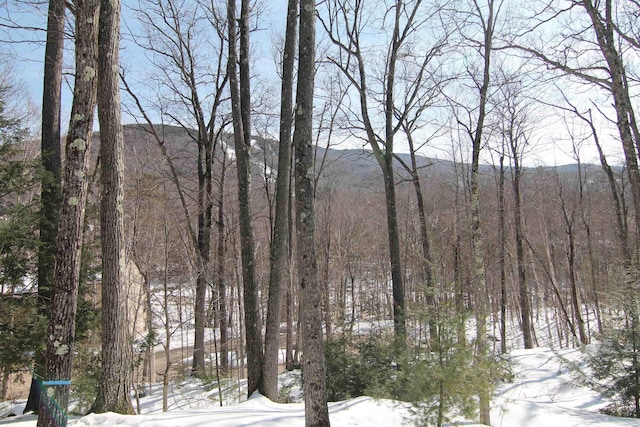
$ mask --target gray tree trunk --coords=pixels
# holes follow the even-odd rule
[[[258,291],[255,281],[254,250],[253,230],[251,212],[250,131],[249,78],[248,69],[249,65],[248,50],[248,21],[249,5],[247,0],[242,0],[240,24],[241,39],[240,58],[240,83],[236,71],[236,65],[238,58],[236,51],[236,0],[228,0],[227,8],[229,39],[228,74],[231,96],[238,185],[242,270],[246,340],[248,389],[248,396],[258,390],[262,377],[262,351],[261,326],[258,302]]]
[[[318,279],[317,262],[315,250],[315,227],[313,185],[313,140],[312,136],[315,59],[315,0],[301,0],[300,5],[300,32],[298,77],[296,97],[295,129],[293,138],[296,156],[295,169],[295,185],[298,276],[301,291],[303,364],[305,408],[305,427],[315,427],[330,426],[327,403],[321,306],[322,302],[322,293]]]
[[[489,305],[486,282],[484,262],[484,251],[480,218],[479,167],[479,162],[484,126],[490,81],[490,71],[493,34],[495,26],[494,4],[493,0],[488,0],[488,16],[483,19],[482,12],[476,3],[477,13],[484,23],[483,56],[482,83],[479,89],[479,104],[477,121],[475,131],[470,135],[472,139],[472,158],[470,188],[472,243],[473,271],[473,279],[476,295],[476,322],[477,356],[481,362],[480,366],[484,365],[483,361],[488,358],[488,348],[486,340],[486,318]],[[488,372],[482,372],[479,381],[478,391],[479,401],[479,423],[490,425],[490,380]]]
[[[524,243],[525,239],[523,231],[522,218],[522,201],[520,179],[521,181],[522,171],[520,163],[517,142],[511,139],[510,143],[513,159],[514,175],[513,180],[514,216],[516,247],[519,292],[520,298],[521,320],[524,344],[525,349],[530,349],[534,347],[531,320],[530,298],[526,281],[526,274],[524,264]]]
[[[51,299],[55,264],[56,244],[61,198],[61,172],[62,168],[61,157],[60,117],[65,13],[66,6],[64,0],[49,0],[47,35],[45,49],[41,136],[41,159],[44,172],[41,191],[40,244],[38,251],[38,309],[41,316],[46,316]],[[23,412],[38,412],[40,395],[35,376],[32,380],[28,401]],[[35,373],[40,376],[44,375],[44,352],[36,348]]]
[[[97,92],[97,52],[99,0],[80,1],[76,3],[76,39],[75,43],[76,71],[72,109],[66,147],[66,158],[63,182],[63,196],[58,231],[53,293],[50,308],[49,330],[47,337],[46,364],[46,379],[56,381],[70,380],[75,336],[75,322],[84,218],[87,195],[90,145]],[[51,397],[40,401],[38,427],[58,427],[66,424],[66,410],[68,406],[69,392],[68,385],[53,385]],[[54,406],[60,408],[63,413],[53,410]]]
[[[196,253],[198,264],[198,274],[196,280],[196,289],[194,313],[194,355],[192,365],[192,374],[197,375],[205,375],[205,353],[206,293],[210,283],[212,214],[213,210],[212,184],[213,140],[207,134],[207,127],[204,121],[202,112],[199,107],[199,101],[195,101],[195,108],[198,119],[198,137],[197,141],[198,149],[197,171],[198,177],[198,203]],[[195,98],[197,93],[195,89],[191,91]]]
[[[226,246],[224,212],[224,189],[227,165],[226,162],[227,153],[223,150],[223,157],[220,176],[218,196],[218,217],[216,223],[218,236],[217,237],[217,267],[216,271],[217,283],[217,314],[218,326],[220,330],[220,369],[224,373],[229,369],[229,359],[228,355],[229,349],[229,345],[227,309],[227,299],[225,259],[226,251]]]
[[[403,123],[410,151],[411,165],[402,164],[410,175],[416,197],[420,231],[420,237],[422,249],[422,267],[425,290],[425,300],[427,304],[427,317],[429,328],[430,342],[435,343],[438,339],[438,332],[436,322],[436,290],[434,285],[433,272],[433,265],[427,223],[427,218],[424,197],[420,180],[415,146],[413,136],[411,131],[407,125]]]
[[[41,159],[45,174],[42,180],[42,215],[40,225],[40,236],[41,244],[38,255],[38,294],[42,308],[46,307],[50,300],[53,278],[58,217],[60,212],[61,192],[61,149],[60,126],[61,91],[65,14],[65,1],[51,0],[49,6],[47,29],[47,38],[45,50],[42,113],[41,140]]]
[[[501,154],[500,158],[499,181],[499,188],[498,207],[499,215],[499,242],[500,248],[499,252],[500,284],[500,324],[501,346],[501,353],[506,355],[507,351],[506,337],[507,317],[507,298],[506,275],[506,225],[505,202],[505,179],[504,154]]]
[[[395,128],[393,121],[395,112],[394,103],[395,72],[398,53],[402,42],[400,35],[400,22],[403,9],[403,1],[396,1],[394,26],[389,58],[386,73],[386,79],[384,99],[385,103],[385,148],[382,156],[376,155],[383,171],[383,178],[385,189],[385,195],[387,218],[387,229],[388,233],[392,282],[394,325],[396,344],[402,348],[406,345],[406,324],[405,301],[404,279],[401,262],[400,237],[398,225],[395,189],[395,178],[393,162]]]
[[[277,382],[278,368],[278,357],[280,346],[280,319],[282,295],[282,272],[285,267],[285,257],[288,253],[286,249],[289,238],[289,213],[291,148],[291,131],[293,108],[293,80],[296,40],[298,0],[289,0],[287,14],[285,41],[283,53],[279,144],[278,161],[278,169],[276,181],[276,202],[274,232],[270,250],[270,262],[269,291],[266,326],[264,365],[262,392],[265,396],[274,401],[278,400],[278,386]]]
[[[98,387],[98,392],[91,410],[95,412],[114,412],[126,414],[134,414],[130,397],[132,362],[131,336],[127,308],[127,287],[124,280],[125,256],[123,200],[124,196],[124,142],[121,115],[119,77],[120,0],[102,0],[100,8],[99,31],[98,74],[98,113],[100,129],[101,180],[102,184],[101,203],[102,280],[102,377]]]

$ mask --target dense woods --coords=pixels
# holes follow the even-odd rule
[[[78,410],[133,412],[128,396],[162,385],[165,411],[169,383],[186,375],[223,382],[248,378],[247,396],[257,390],[276,402],[279,398],[277,372],[303,368],[308,425],[328,426],[327,401],[365,393],[414,402],[423,422],[442,425],[452,413],[473,413],[487,425],[492,388],[503,375],[509,325],[518,325],[520,347],[529,349],[550,341],[560,348],[602,342],[601,358],[625,360],[630,367],[614,392],[631,402],[630,414],[640,416],[638,344],[638,242],[640,214],[639,128],[637,124],[640,5],[633,0],[483,1],[438,2],[424,0],[285,2],[155,0],[143,2],[80,0],[65,4],[52,0],[45,5],[8,2],[8,9],[41,14],[46,31],[39,33],[11,13],[0,17],[7,53],[18,47],[9,42],[47,37],[41,122],[35,121],[17,93],[20,77],[7,69],[0,82],[0,399],[11,399],[15,383],[33,377],[31,410],[40,411],[39,425],[58,425],[72,394]],[[68,126],[60,130],[63,55],[76,61],[67,79],[73,89]],[[614,374],[594,358],[593,369],[602,379]],[[369,370],[358,371],[356,359],[368,360]],[[39,401],[39,387],[55,390]],[[631,343],[633,350],[613,345],[621,340]],[[51,400],[62,410],[51,418]]]

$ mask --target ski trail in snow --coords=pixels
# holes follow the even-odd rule
[[[493,402],[491,415],[492,425],[502,427],[574,427],[595,426],[640,426],[640,420],[607,416],[596,412],[607,404],[597,393],[587,388],[577,385],[571,375],[553,350],[545,347],[531,350],[517,350],[512,352],[511,359],[515,365],[513,371],[518,373],[513,383],[499,384]],[[564,357],[571,360],[579,358],[579,351],[574,349],[558,352]]]

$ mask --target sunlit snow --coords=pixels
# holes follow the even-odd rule
[[[581,357],[580,349],[554,351],[549,348],[538,348],[531,350],[516,350],[511,353],[516,378],[514,382],[500,385],[492,404],[491,420],[493,426],[516,427],[557,427],[610,426],[640,426],[640,420],[607,416],[596,411],[608,403],[591,390],[575,385],[572,377],[559,356],[572,360],[579,361]],[[302,403],[284,404],[274,403],[262,396],[256,394],[250,399],[239,404],[221,407],[217,399],[197,382],[186,382],[178,386],[172,386],[169,412],[161,413],[161,391],[159,385],[153,395],[141,399],[141,415],[126,416],[115,414],[93,414],[71,420],[68,425],[78,427],[101,426],[193,427],[200,426],[224,427],[257,426],[299,427],[304,426],[304,407]],[[412,426],[408,404],[386,400],[376,400],[366,396],[330,404],[330,418],[333,426]],[[0,426],[21,427],[36,427],[36,418],[33,414],[1,420]],[[19,414],[24,401],[16,403],[14,411]],[[467,426],[479,426],[468,420],[458,420]]]

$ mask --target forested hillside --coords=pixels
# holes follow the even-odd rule
[[[584,357],[565,361],[584,384],[610,400],[609,414],[640,417],[639,309],[640,155],[638,52],[640,6],[637,0],[462,0],[313,1],[189,0],[5,0],[0,7],[0,401],[29,395],[24,411],[38,414],[38,427],[66,427],[69,411],[128,414],[140,413],[142,396],[161,384],[163,412],[169,410],[169,390],[178,383],[214,384],[222,406],[225,387],[234,382],[245,398],[259,394],[272,403],[292,398],[279,373],[301,371],[305,426],[329,426],[329,403],[366,395],[406,402],[417,424],[441,426],[456,418],[494,425],[496,392],[517,376],[510,361],[515,348],[520,360],[551,359],[546,348],[584,350]]]

